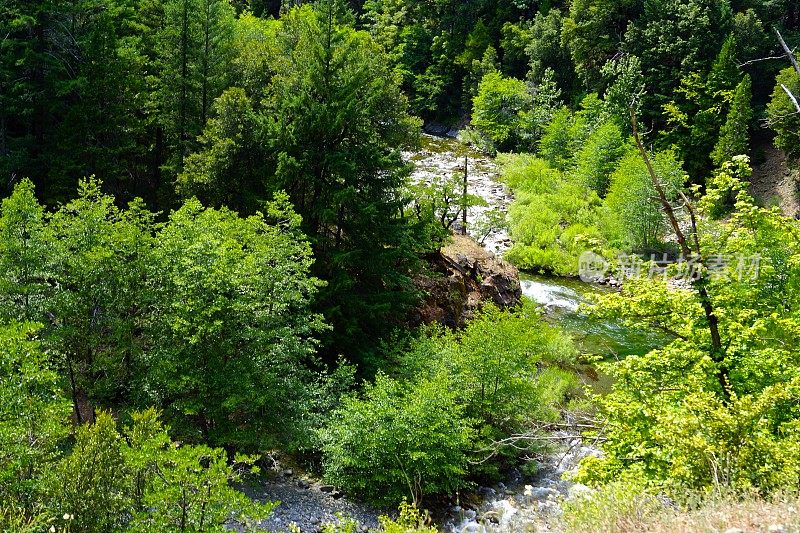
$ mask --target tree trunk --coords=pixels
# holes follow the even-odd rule
[[[467,200],[468,190],[468,156],[465,156],[464,175],[463,179],[462,202],[462,227],[461,231],[462,235],[467,235],[467,214],[468,204]]]
[[[631,108],[631,122],[634,138],[638,149],[645,163],[663,209],[675,234],[682,253],[687,260],[694,256],[701,268],[699,277],[693,281],[692,286],[699,298],[705,316],[711,339],[711,357],[718,365],[719,370],[717,376],[726,404],[729,400],[728,381],[728,372],[725,362],[725,355],[719,330],[719,321],[707,289],[709,271],[705,264],[700,247],[695,214],[691,205],[685,197],[687,207],[690,211],[693,233],[694,253],[689,242],[680,226],[677,216],[655,171],[647,151],[642,142],[638,129],[638,123],[635,111]]]
[[[787,57],[791,63],[795,71],[800,75],[800,66],[792,50],[790,49],[777,28],[778,27],[772,27],[778,39],[780,44],[784,51]]]

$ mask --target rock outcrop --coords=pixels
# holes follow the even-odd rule
[[[472,239],[465,236],[455,235],[451,243],[446,246],[437,254],[429,259],[430,266],[428,274],[420,276],[416,279],[417,286],[425,292],[426,296],[422,304],[416,311],[413,321],[417,323],[439,323],[451,327],[462,327],[485,302],[490,301],[502,309],[519,305],[522,295],[518,269],[487,251]]]

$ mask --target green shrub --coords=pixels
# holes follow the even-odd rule
[[[664,505],[654,496],[645,492],[641,486],[630,480],[621,480],[611,482],[594,492],[580,496],[564,503],[562,519],[565,530],[570,533],[644,531],[638,527],[654,520],[661,515],[666,514]]]
[[[0,328],[0,451],[0,501],[10,517],[12,512],[25,516],[34,515],[41,510],[42,496],[41,479],[60,455],[59,446],[68,433],[69,404],[60,392],[56,373],[51,370],[47,357],[33,337],[39,327],[28,324],[10,324]]]
[[[457,403],[457,396],[446,377],[440,376],[411,383],[399,382],[379,373],[374,384],[367,385],[361,397],[353,396],[345,399],[341,408],[334,412],[329,423],[322,433],[325,479],[349,492],[379,504],[394,504],[408,496],[418,503],[425,495],[451,492],[466,486],[467,456],[473,436],[470,420],[466,419],[464,407]]]
[[[653,251],[661,248],[667,228],[667,222],[650,175],[640,154],[635,150],[631,150],[622,159],[611,177],[611,183],[604,203],[605,211],[603,231],[612,245],[619,249],[641,252]],[[686,176],[673,152],[663,152],[655,155],[652,160],[655,171],[670,200],[674,199],[679,189],[683,186]]]
[[[251,527],[269,516],[276,504],[269,502],[263,504],[253,501],[230,484],[241,481],[242,473],[254,473],[258,471],[253,465],[255,458],[237,455],[230,465],[224,449],[213,449],[203,445],[185,446],[171,443],[154,409],[133,415],[133,424],[126,433],[131,445],[126,449],[127,466],[135,476],[131,479],[144,487],[139,496],[131,526],[136,531],[226,531],[224,524],[231,520]]]
[[[61,461],[55,471],[50,488],[56,516],[64,514],[74,515],[74,527],[80,531],[107,531],[123,528],[126,524],[133,504],[131,491],[130,476],[123,452],[124,441],[117,431],[114,419],[108,413],[99,413],[94,424],[77,427],[73,451]]]
[[[95,532],[130,529],[140,531],[225,531],[224,524],[232,520],[249,526],[267,517],[275,504],[270,503],[260,504],[233,488],[232,483],[241,481],[243,472],[253,472],[254,457],[237,456],[231,466],[224,450],[200,446],[182,445],[171,442],[154,409],[134,414],[132,425],[121,435],[117,430],[115,421],[109,413],[99,412],[94,424],[77,427],[74,449],[55,467],[48,480],[48,511],[59,517],[69,517],[69,526],[79,531]]]
[[[542,270],[562,275],[572,275],[578,270],[578,258],[582,252],[603,247],[602,235],[598,229],[600,199],[594,191],[547,167],[542,160],[525,156],[505,156],[503,174],[508,169],[510,179],[519,185],[519,191],[508,212],[511,235],[515,242],[505,257],[521,269]]]
[[[407,355],[407,364],[417,369],[417,375],[447,375],[461,405],[465,406],[467,416],[479,423],[482,435],[502,437],[525,430],[532,421],[552,420],[558,413],[553,408],[563,397],[574,381],[571,375],[560,368],[574,362],[576,353],[573,345],[565,340],[562,334],[543,323],[539,311],[532,303],[512,312],[503,311],[488,303],[467,325],[461,332],[440,334]]]
[[[399,515],[396,519],[392,519],[387,516],[380,516],[380,523],[382,533],[436,533],[437,529],[435,527],[426,525],[426,521],[427,515],[422,513],[416,506],[404,501],[399,505]]]
[[[501,151],[515,148],[520,143],[521,135],[522,113],[530,107],[532,100],[531,96],[528,92],[524,81],[505,77],[497,72],[488,72],[481,81],[478,87],[478,93],[473,102],[473,110],[472,125],[493,143],[494,148]]]

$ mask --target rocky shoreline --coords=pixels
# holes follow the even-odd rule
[[[352,521],[356,524],[354,533],[364,532],[377,528],[379,524],[378,519],[384,512],[351,499],[331,485],[327,485],[312,476],[294,469],[278,469],[270,472],[257,483],[253,483],[240,487],[251,499],[261,502],[280,502],[269,518],[259,524],[259,529],[269,532],[288,532],[292,524],[304,533],[320,533],[324,524],[341,524]],[[245,532],[244,528],[238,524],[230,524],[229,530]]]

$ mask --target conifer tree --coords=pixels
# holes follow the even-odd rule
[[[747,155],[749,148],[749,128],[753,113],[750,102],[752,96],[750,75],[746,75],[737,86],[725,124],[721,128],[719,140],[712,154],[712,160],[716,166],[721,166],[724,162],[729,161],[736,155]]]
[[[214,99],[220,95],[228,83],[228,65],[231,58],[235,12],[227,0],[170,0],[164,4],[165,24],[159,35],[157,51],[160,63],[160,77],[158,81],[160,116],[167,138],[169,153],[165,164],[171,175],[179,172],[183,165],[183,160],[196,146],[196,139],[202,132]]]

